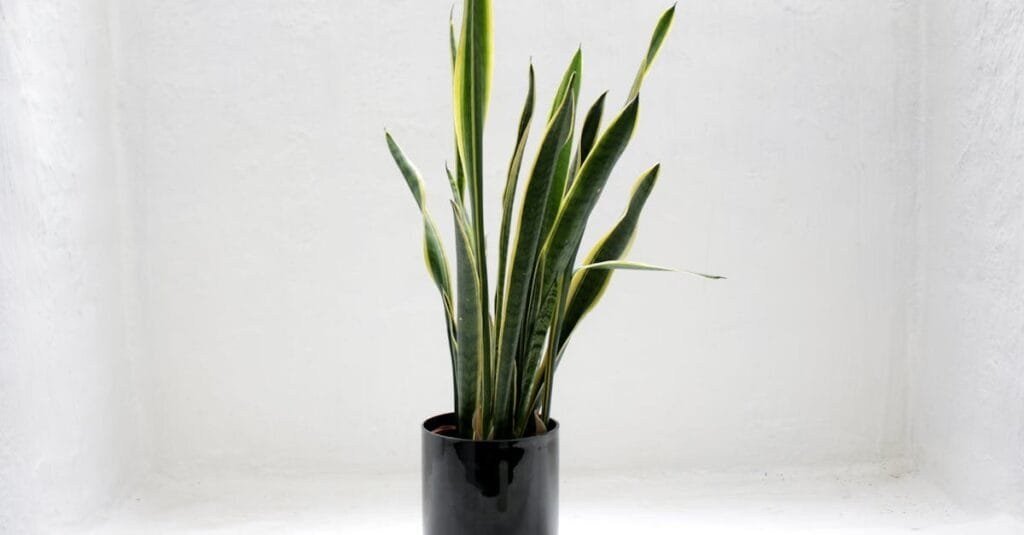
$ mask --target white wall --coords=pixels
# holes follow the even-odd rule
[[[925,468],[938,476],[953,494],[976,505],[1024,511],[1024,93],[1024,6],[1016,2],[935,3],[927,12],[925,39],[927,103],[925,116],[924,159],[919,187],[921,255],[918,268],[918,324],[911,377],[914,444]]]
[[[384,1],[58,2],[0,2],[0,532],[42,531],[41,519],[78,519],[111,500],[136,473],[201,469],[307,472],[416,470],[418,421],[448,408],[450,384],[440,313],[421,260],[418,217],[382,143],[388,126],[429,177],[434,210],[447,230],[441,162],[451,153],[446,21],[449,1]],[[681,4],[676,28],[645,89],[640,131],[593,218],[596,236],[617,217],[633,178],[657,160],[664,170],[633,254],[638,259],[730,275],[720,283],[662,274],[623,274],[577,336],[558,379],[555,415],[563,421],[568,469],[764,469],[898,459],[907,448],[959,498],[983,506],[1019,509],[1024,490],[1021,318],[1022,278],[1021,9],[1010,3],[729,1]],[[620,103],[663,2],[498,2],[497,57],[488,147],[494,207],[532,55],[544,102],[578,42],[585,46],[584,102],[608,88]]]
[[[132,224],[121,217],[126,205],[116,176],[110,31],[103,2],[11,1],[0,1],[0,533],[59,533],[53,524],[80,519],[114,500],[130,476],[138,456],[132,363],[126,317],[131,298],[130,256],[121,234]]]
[[[151,1],[125,2],[120,18],[124,34],[127,167],[139,191],[147,354],[156,458],[167,467],[209,466],[294,471],[416,469],[418,422],[449,407],[449,371],[437,300],[421,262],[419,223],[411,200],[385,149],[382,132],[386,124],[429,176],[433,206],[446,226],[442,162],[451,152],[447,36],[448,1],[179,3]],[[623,468],[641,461],[650,467],[713,468],[878,460],[900,453],[904,430],[905,306],[911,266],[913,109],[918,87],[906,43],[914,44],[915,8],[902,2],[826,3],[687,2],[643,96],[642,125],[593,221],[601,233],[618,216],[633,178],[657,160],[664,171],[634,252],[638,259],[727,274],[731,280],[717,284],[674,275],[621,275],[603,305],[582,327],[558,379],[556,413],[564,422],[568,468]],[[532,56],[538,71],[542,110],[577,43],[585,46],[584,101],[610,88],[612,102],[621,102],[664,2],[534,2],[497,2],[495,91],[488,135],[489,185],[494,208],[524,92],[527,61]]]

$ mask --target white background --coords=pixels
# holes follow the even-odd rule
[[[419,421],[450,408],[450,372],[438,301],[422,263],[419,218],[382,141],[386,125],[428,178],[432,207],[448,237],[443,161],[452,155],[447,2],[414,0],[365,2],[84,2],[0,0],[0,514],[0,531],[33,532],[49,521],[92,519],[156,474],[190,478],[384,474],[416,479]],[[617,218],[635,176],[657,161],[664,166],[631,256],[639,260],[725,274],[730,280],[713,282],[669,274],[622,274],[573,340],[556,385],[555,416],[562,421],[564,475],[636,472],[754,472],[875,466],[885,475],[923,474],[958,505],[982,511],[1024,512],[1024,215],[1023,9],[1014,3],[739,1],[682,3],[672,34],[644,88],[640,128],[592,219],[591,242]],[[496,4],[496,64],[486,147],[492,229],[531,57],[537,70],[541,115],[576,45],[584,45],[583,103],[608,89],[613,107],[623,100],[662,2],[531,1]]]

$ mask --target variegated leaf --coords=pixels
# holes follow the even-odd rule
[[[516,374],[519,344],[527,314],[528,306],[537,258],[542,242],[540,226],[547,206],[547,201],[559,154],[568,137],[573,115],[571,95],[566,95],[558,112],[549,123],[525,189],[519,216],[516,238],[511,254],[511,265],[504,305],[498,350],[496,385],[495,421],[499,436],[509,433],[512,429],[516,388]]]

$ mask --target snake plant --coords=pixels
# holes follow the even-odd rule
[[[573,268],[589,216],[636,127],[642,83],[672,25],[675,5],[660,17],[625,103],[618,115],[602,130],[607,93],[600,96],[579,122],[578,104],[582,70],[582,52],[578,49],[570,60],[546,117],[537,117],[535,110],[534,69],[530,65],[527,95],[518,125],[516,141],[505,175],[492,302],[483,203],[484,179],[483,144],[492,66],[492,12],[490,0],[464,0],[461,31],[457,37],[454,22],[449,24],[453,70],[455,169],[445,168],[452,194],[451,208],[454,225],[454,275],[434,221],[427,208],[423,179],[389,133],[385,140],[420,210],[424,234],[424,252],[428,271],[439,291],[445,318],[453,375],[457,435],[476,440],[518,437],[545,430],[551,411],[553,376],[571,336],[608,287],[614,269],[662,270],[666,268],[625,260],[642,211],[661,170],[657,164],[638,177],[622,218],[596,244],[578,267]],[[536,157],[521,189],[519,179],[528,137],[534,123],[542,123],[543,131]],[[518,217],[512,210],[518,195]]]

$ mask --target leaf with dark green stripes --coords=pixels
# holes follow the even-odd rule
[[[482,219],[483,134],[490,89],[492,54],[491,2],[487,0],[465,0],[464,5],[461,37],[457,49],[454,78],[454,111],[457,143],[468,186],[470,216],[478,255],[482,251],[483,223]]]
[[[453,174],[446,161],[445,167],[445,171],[449,184],[452,195],[452,200],[460,204],[462,204],[461,194],[459,190],[458,180]]]
[[[450,303],[450,280],[448,262],[436,226],[431,218],[425,202],[425,191],[421,177],[418,171],[408,160],[390,134],[386,132],[386,140],[393,158],[399,168],[420,210],[424,227],[424,239],[425,257],[430,274],[446,302]]]
[[[529,83],[527,97],[520,118],[515,149],[509,167],[502,202],[502,217],[499,240],[497,283],[495,294],[495,313],[500,323],[500,317],[503,313],[503,303],[507,273],[508,247],[514,200],[530,127],[534,111],[535,79],[534,70],[531,63],[529,70]]]
[[[465,175],[460,154],[458,148],[458,139],[456,136],[455,140],[456,152],[455,156],[456,170],[454,177],[450,171],[448,172],[450,180],[454,183],[453,191],[455,199],[462,205],[465,192]],[[454,4],[451,9],[449,23],[449,39],[453,80],[453,85],[455,82],[455,73],[458,51],[458,44],[455,31],[454,18]]]
[[[607,93],[599,96],[580,123],[576,123],[582,76],[582,50],[577,48],[558,85],[530,173],[520,181],[526,148],[536,108],[534,70],[530,65],[529,86],[505,177],[497,248],[495,295],[490,295],[484,207],[484,134],[491,80],[492,58],[492,0],[462,0],[461,28],[456,28],[453,7],[449,22],[449,44],[452,72],[455,159],[445,170],[451,192],[456,241],[454,274],[450,270],[437,228],[427,209],[423,180],[389,134],[386,141],[420,210],[424,231],[423,246],[427,268],[443,299],[452,365],[457,433],[472,440],[522,437],[529,427],[543,433],[550,421],[554,375],[568,339],[588,311],[597,304],[615,270],[663,271],[667,268],[625,259],[644,205],[657,178],[658,167],[649,171],[635,184],[626,212],[577,269],[573,269],[589,217],[635,130],[642,84],[666,39],[674,18],[675,6],[661,14],[622,111],[603,129]],[[706,278],[725,278],[696,272],[686,272]]]
[[[552,232],[545,246],[545,258],[554,273],[564,268],[569,261],[570,246],[582,236],[589,217],[613,169],[627,146],[635,127],[639,104],[639,96],[630,102],[599,139],[592,152],[583,165],[559,212]]]
[[[454,112],[457,147],[460,158],[457,162],[457,173],[460,161],[467,188],[463,200],[469,215],[467,223],[470,230],[476,257],[478,261],[476,266],[479,289],[480,308],[484,316],[481,334],[484,344],[484,361],[489,366],[492,360],[491,352],[493,345],[491,326],[485,223],[483,205],[484,188],[483,179],[483,134],[489,96],[492,60],[492,9],[490,0],[464,0],[462,32],[457,49],[454,78]],[[480,419],[486,423],[491,415],[483,413]],[[493,383],[488,379],[487,386]]]
[[[578,48],[571,59],[569,65],[564,73],[559,85],[556,91],[549,114],[548,120],[550,121],[558,111],[565,96],[572,90],[578,98],[582,82],[582,49]]]
[[[519,342],[526,316],[537,257],[542,243],[542,238],[540,225],[547,207],[547,201],[559,153],[568,138],[573,117],[572,98],[567,94],[558,112],[548,125],[526,187],[520,211],[516,237],[511,254],[511,267],[508,280],[498,348],[496,383],[495,424],[499,434],[509,433],[512,426],[511,416],[515,393],[515,381]]]
[[[424,229],[424,255],[429,274],[440,292],[443,304],[451,359],[454,366],[457,355],[457,337],[450,284],[449,264],[436,226],[426,206],[424,186],[418,170],[411,164],[390,134],[386,132],[386,139],[389,149],[411,192],[420,210]],[[457,385],[453,384],[455,400],[457,404],[458,396]]]
[[[675,13],[676,5],[674,5],[663,13],[659,19],[649,45],[647,53],[642,61],[627,100],[631,100],[636,97],[639,93],[644,80],[660,49],[671,28]]]
[[[574,124],[572,124],[566,141],[560,150],[557,163],[553,177],[543,221],[541,228],[542,236],[546,237],[551,228],[566,190],[569,179],[568,174],[570,166],[572,153],[572,141],[574,134]],[[551,114],[553,118],[557,106],[568,96],[572,99],[572,106],[575,111],[581,85],[582,63],[582,50],[578,48],[564,74],[557,91]]]
[[[459,405],[456,409],[459,433],[463,436],[482,440],[485,431],[480,424],[474,425],[476,419],[485,412],[485,404],[488,398],[487,385],[491,382],[487,379],[483,332],[484,315],[480,305],[480,287],[477,272],[477,261],[466,221],[461,206],[452,202],[456,234],[457,282],[456,321],[458,356],[456,364],[456,376],[459,394]]]
[[[594,103],[589,110],[586,116],[581,129],[580,142],[576,157],[569,174],[569,182],[566,184],[571,187],[572,182],[579,168],[589,155],[598,134],[605,104],[607,92],[604,92]]]
[[[559,277],[554,277],[555,286],[547,287],[536,285],[537,293],[532,306],[536,311],[531,327],[525,334],[524,347],[520,349],[523,356],[520,373],[521,392],[515,410],[515,436],[521,436],[537,405],[545,372],[543,356],[545,340],[552,325],[557,308]],[[540,271],[544,271],[543,265]]]
[[[661,165],[655,165],[638,179],[632,189],[628,206],[619,220],[605,236],[596,244],[583,262],[585,264],[595,264],[622,259],[627,253],[635,237],[637,225],[645,204],[657,181]],[[606,270],[589,270],[575,275],[569,293],[569,299],[558,344],[559,348],[563,345],[584,315],[593,308],[610,282],[612,271]]]
[[[627,146],[635,127],[639,106],[639,97],[632,100],[601,136],[581,168],[572,187],[565,198],[550,234],[542,250],[543,273],[540,282],[540,300],[536,304],[538,311],[526,347],[527,352],[520,373],[524,380],[524,390],[517,417],[517,427],[525,425],[533,408],[527,405],[532,404],[541,378],[537,375],[540,368],[542,347],[557,301],[555,293],[558,278],[563,275],[574,255],[591,213],[613,169]]]

